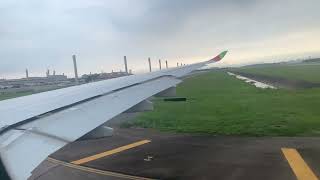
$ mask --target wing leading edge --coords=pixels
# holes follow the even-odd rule
[[[33,95],[0,102],[1,125],[2,131],[0,135],[0,153],[1,159],[10,177],[15,180],[23,180],[30,177],[32,170],[38,166],[49,155],[70,142],[74,141],[92,130],[144,100],[181,82],[178,78],[184,76],[193,71],[207,64],[219,61],[225,56],[226,52],[223,52],[211,60],[186,66],[159,71],[142,75],[136,75],[72,87]],[[11,116],[14,112],[15,116]]]

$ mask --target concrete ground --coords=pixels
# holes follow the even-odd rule
[[[34,176],[30,179],[47,180],[53,180],[58,179],[62,180],[107,179],[141,179],[145,178],[158,179],[223,179],[227,180],[240,179],[248,180],[253,179],[271,179],[276,180],[297,179],[287,160],[283,154],[280,148],[295,148],[300,154],[304,160],[317,177],[320,177],[320,138],[288,138],[282,137],[272,138],[268,137],[264,138],[244,137],[221,137],[164,133],[153,130],[143,129],[122,129],[120,128],[115,130],[115,134],[111,137],[93,140],[78,141],[70,144],[53,154],[34,171]],[[80,165],[75,165],[70,162],[107,151],[133,143],[142,140],[151,140],[151,142],[126,150],[102,157],[95,157],[95,159]]]

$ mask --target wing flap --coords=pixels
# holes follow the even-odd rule
[[[17,137],[8,144],[2,144],[1,151],[1,159],[10,177],[15,180],[23,180],[27,179],[30,175],[31,171],[41,163],[48,155],[62,147],[68,143],[50,137],[37,134],[31,132],[27,130],[11,130],[7,132],[8,138]],[[7,137],[1,136],[0,142]]]

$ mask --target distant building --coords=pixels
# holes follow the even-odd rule
[[[98,81],[120,77],[124,76],[133,75],[130,73],[120,71],[118,72],[106,73],[94,74],[84,75],[77,81],[73,78],[69,78],[63,74],[61,75],[56,75],[55,73],[51,74],[49,70],[46,71],[46,77],[31,77],[26,73],[26,78],[16,79],[12,79],[4,80],[0,79],[0,94],[6,93],[27,92],[41,92],[60,88],[91,82]]]
[[[111,73],[103,73],[97,74],[99,73],[93,74],[86,74],[81,77],[82,80],[83,78],[85,82],[90,82],[103,80],[115,78],[125,76],[132,75],[131,73],[123,72],[122,71],[116,72],[112,71]]]
[[[56,81],[67,80],[67,76],[63,75],[49,75],[47,78],[50,80]]]
[[[41,92],[43,91],[55,89],[63,87],[67,87],[73,85],[73,82],[65,76],[63,75],[50,75],[46,74],[49,76],[45,77],[32,77],[17,79],[12,79],[0,81],[0,94],[2,93],[17,92]]]

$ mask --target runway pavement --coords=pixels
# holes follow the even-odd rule
[[[222,137],[165,133],[147,129],[120,129],[115,130],[114,136],[106,138],[93,140],[79,141],[70,144],[52,155],[35,170],[32,179],[45,180],[51,180],[58,179],[62,180],[107,179],[199,179],[224,179],[228,180],[241,179],[245,180],[256,179],[271,179],[275,180],[294,179],[300,178],[307,179],[320,177],[320,138],[312,138],[304,137],[294,138],[278,137],[274,138],[268,137],[263,138],[247,137]]]

